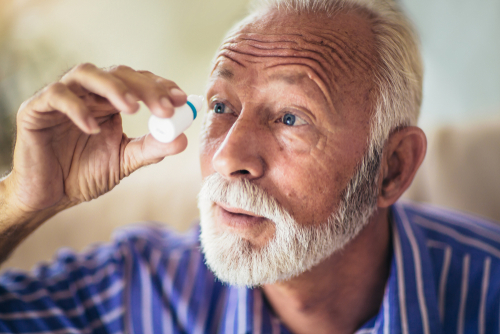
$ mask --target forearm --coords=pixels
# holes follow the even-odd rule
[[[28,213],[19,208],[12,199],[12,195],[9,190],[8,183],[10,178],[6,177],[0,180],[0,264],[5,261],[15,248],[19,244],[38,227],[45,221],[58,212],[54,210],[45,210],[42,212],[38,212]]]

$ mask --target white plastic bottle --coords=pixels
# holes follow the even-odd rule
[[[189,95],[187,102],[185,105],[175,108],[173,116],[169,118],[161,118],[154,115],[150,116],[148,124],[149,130],[155,139],[163,143],[167,143],[171,142],[187,129],[192,123],[196,119],[197,115],[201,110],[204,100],[202,96],[194,95]]]

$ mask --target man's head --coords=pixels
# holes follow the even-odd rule
[[[389,198],[379,199],[386,176],[402,163],[391,157],[395,147],[402,146],[387,138],[397,129],[414,124],[417,118],[421,97],[421,65],[415,40],[408,23],[393,4],[363,5],[364,1],[309,1],[275,0],[259,4],[251,15],[231,31],[218,52],[209,83],[207,96],[210,111],[206,118],[202,137],[201,158],[202,174],[206,181],[199,200],[202,224],[202,244],[208,264],[221,279],[230,283],[256,285],[289,278],[309,269],[344,246],[362,230],[378,205],[391,205],[409,184],[400,184]],[[383,159],[384,149],[390,153]]]

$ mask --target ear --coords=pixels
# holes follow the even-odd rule
[[[384,208],[388,207],[397,201],[410,185],[425,156],[427,147],[427,140],[423,131],[419,127],[409,126],[398,130],[391,134],[388,139],[383,152],[381,167],[379,178],[379,188],[380,190],[377,203],[378,207]]]

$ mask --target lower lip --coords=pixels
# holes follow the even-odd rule
[[[265,222],[266,218],[262,217],[250,216],[251,215],[233,213],[226,210],[220,206],[216,205],[217,209],[216,211],[219,219],[223,224],[232,228],[241,229],[245,229],[249,228],[254,227],[261,224]]]

